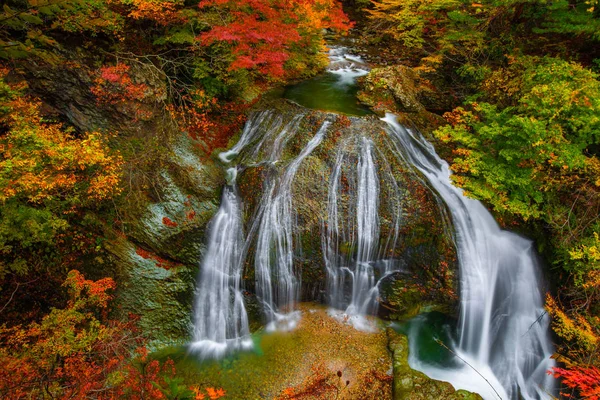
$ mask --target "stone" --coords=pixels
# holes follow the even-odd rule
[[[392,354],[393,372],[393,400],[482,400],[480,395],[463,390],[455,390],[451,383],[431,379],[421,372],[411,368],[408,362],[409,352],[409,344],[406,336],[398,333],[391,328],[387,328],[388,342],[388,348]]]
[[[452,109],[452,103],[448,95],[439,91],[426,79],[422,78],[420,74],[414,69],[404,65],[393,65],[384,67],[372,69],[369,74],[359,80],[360,88],[358,95],[359,100],[370,107],[380,115],[389,112],[397,114],[400,122],[407,126],[415,126],[425,134],[429,134],[433,130],[446,122],[438,113]]]

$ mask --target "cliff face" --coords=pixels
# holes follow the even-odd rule
[[[420,75],[416,70],[404,65],[394,65],[374,69],[360,81],[361,89],[358,94],[358,99],[373,109],[376,113],[383,114],[387,112],[391,112],[397,115],[400,122],[407,126],[415,126],[423,133],[427,135],[439,126],[445,124],[445,120],[439,115],[434,113],[440,113],[451,108],[452,104],[451,99],[448,94],[440,92],[425,78]]]
[[[85,267],[91,269],[100,268],[113,271],[118,287],[116,312],[126,316],[132,313],[140,317],[139,325],[157,344],[182,341],[189,337],[191,309],[198,263],[204,250],[204,240],[207,224],[218,208],[221,187],[224,183],[223,175],[212,159],[202,151],[201,144],[182,132],[165,110],[164,98],[155,96],[141,101],[108,104],[99,102],[90,89],[94,85],[95,73],[81,64],[72,68],[44,66],[31,64],[25,72],[30,90],[44,102],[44,108],[47,113],[70,124],[77,131],[100,131],[115,134],[110,145],[119,150],[125,161],[123,194],[115,200],[115,221],[106,221],[105,244],[111,262]],[[161,81],[146,71],[134,70],[131,76],[136,83],[143,83],[154,93],[161,93]]]

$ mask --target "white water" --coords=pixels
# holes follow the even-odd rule
[[[384,259],[390,249],[395,246],[398,234],[400,214],[400,197],[394,182],[396,198],[392,202],[397,212],[391,224],[391,231],[387,238],[380,238],[380,178],[378,174],[379,167],[389,176],[389,168],[385,166],[377,167],[375,156],[375,146],[372,140],[364,137],[360,137],[352,140],[343,142],[339,145],[328,188],[327,218],[324,224],[321,242],[327,275],[327,302],[331,307],[329,314],[341,320],[349,322],[359,330],[372,331],[376,327],[365,317],[376,313],[378,304],[379,282],[398,267],[392,260]]]
[[[548,320],[544,315],[539,268],[530,241],[500,229],[488,211],[477,201],[464,197],[461,190],[451,185],[449,166],[438,157],[431,145],[420,136],[400,126],[392,115],[383,119],[390,125],[389,136],[395,143],[395,151],[418,169],[443,200],[452,215],[460,266],[461,306],[459,341],[453,345],[453,351],[464,361],[459,368],[445,369],[418,361],[416,348],[411,348],[410,365],[435,379],[451,382],[454,386],[479,393],[486,399],[549,398],[554,391],[552,378],[544,373],[555,364],[549,357],[553,351],[548,335]],[[282,115],[268,111],[256,114],[248,121],[238,143],[219,157],[228,165],[238,158],[248,165],[278,165],[265,178],[262,197],[245,239],[242,231],[241,204],[235,185],[238,167],[229,168],[221,207],[211,223],[211,233],[207,255],[203,261],[197,294],[193,349],[208,357],[218,357],[230,350],[252,347],[241,288],[241,271],[252,242],[256,244],[253,255],[256,291],[267,320],[267,330],[289,330],[295,327],[301,315],[294,307],[299,298],[300,278],[294,268],[296,217],[292,199],[293,180],[302,163],[323,140],[330,123],[326,121],[296,158],[279,167],[283,150],[305,115],[296,115],[286,124]],[[369,330],[373,328],[365,316],[376,312],[379,282],[388,274],[399,269],[397,264],[384,258],[396,245],[400,216],[396,216],[389,237],[380,237],[380,203],[384,201],[381,186],[389,173],[389,166],[370,139],[352,137],[340,143],[330,179],[326,219],[321,240],[327,276],[327,295],[332,315],[350,322],[358,329]],[[331,48],[329,71],[339,76],[337,84],[346,85],[368,72],[368,67],[357,57],[348,55],[345,48]],[[400,192],[396,185],[397,198],[400,205]]]
[[[409,162],[422,173],[445,202],[450,210],[456,234],[460,268],[461,308],[459,324],[459,341],[452,349],[473,368],[465,364],[459,369],[444,369],[422,363],[415,357],[416,349],[411,349],[411,366],[424,372],[432,378],[451,382],[456,387],[480,393],[485,399],[528,399],[551,398],[550,394],[554,392],[553,381],[545,372],[555,365],[550,358],[554,350],[548,335],[548,318],[544,314],[539,266],[530,241],[515,234],[501,230],[491,215],[480,202],[464,196],[461,189],[455,187],[451,184],[449,167],[435,152],[433,146],[420,136],[400,126],[393,115],[388,114],[384,120],[390,125],[389,134],[398,141],[399,150],[404,153]]]
[[[244,257],[244,238],[242,218],[242,206],[236,185],[238,167],[231,167],[226,170],[227,184],[224,188],[220,208],[208,225],[209,237],[207,251],[201,263],[195,296],[193,340],[189,347],[190,351],[198,354],[203,358],[219,358],[232,351],[252,348],[253,344],[250,336],[248,318],[241,289]],[[279,124],[270,111],[253,114],[246,124],[240,139],[232,149],[219,155],[220,159],[227,164],[231,163],[248,144],[258,135],[265,124],[270,126]]]
[[[336,84],[341,85],[351,85],[355,83],[357,78],[365,75],[369,73],[369,68],[365,62],[358,56],[348,54],[348,50],[346,47],[336,46],[332,46],[330,49],[328,54],[330,62],[327,71],[337,76],[338,79]]]
[[[207,253],[202,263],[198,286],[196,292],[194,339],[190,346],[190,350],[199,353],[201,357],[206,358],[220,357],[230,350],[252,348],[248,323],[248,319],[240,287],[241,281],[241,251],[243,247],[243,236],[241,216],[241,202],[235,186],[226,186],[223,191],[221,205],[217,213],[210,223],[210,236]]]
[[[326,120],[316,134],[302,150],[298,156],[288,164],[282,175],[266,182],[256,222],[258,226],[258,236],[254,260],[256,288],[256,293],[263,306],[268,325],[267,330],[289,330],[294,328],[299,318],[299,314],[295,309],[295,305],[298,299],[300,285],[299,278],[294,270],[294,241],[295,213],[292,207],[292,184],[295,176],[303,160],[320,144],[324,137],[330,122]],[[281,134],[275,141],[271,156],[274,161],[285,140]],[[284,129],[283,135],[287,134]]]
[[[265,111],[255,115],[251,118],[249,118],[245,125],[241,136],[238,142],[228,151],[220,153],[219,157],[222,162],[227,164],[231,162],[239,155],[240,151],[250,143],[259,132],[262,127],[264,130],[263,122],[264,122],[272,117],[272,111]],[[256,147],[260,148],[260,145]]]
[[[267,322],[267,330],[292,330],[300,319],[300,313],[294,310],[299,295],[299,279],[294,269],[293,239],[295,224],[295,213],[292,207],[292,186],[294,178],[302,162],[323,140],[330,122],[326,120],[316,134],[295,158],[277,174],[266,179],[259,210],[251,224],[250,232],[244,237],[242,217],[242,204],[236,188],[236,180],[240,167],[236,166],[228,168],[226,172],[227,185],[224,189],[220,209],[209,224],[210,235],[207,252],[202,262],[196,292],[193,341],[189,349],[204,358],[219,358],[231,351],[251,348],[253,344],[249,335],[248,318],[241,289],[242,273],[250,245],[256,236],[256,251],[254,258],[257,297],[261,303]],[[252,114],[246,124],[239,140],[232,149],[219,155],[224,164],[230,164],[234,162],[256,166],[277,164],[287,143],[295,134],[304,115],[299,113],[284,124],[284,116],[268,111]]]

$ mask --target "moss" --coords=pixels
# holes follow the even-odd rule
[[[154,172],[156,176],[151,191],[133,190],[130,202],[123,201],[120,210],[127,218],[124,228],[126,236],[119,236],[107,245],[118,268],[117,279],[119,284],[117,298],[121,313],[125,316],[129,313],[139,314],[142,333],[151,338],[155,344],[184,342],[189,338],[194,291],[199,262],[203,253],[207,224],[217,211],[223,182],[221,169],[205,159],[186,135],[181,135],[170,150],[165,152],[167,159],[162,163],[164,167]],[[155,260],[164,260],[165,267]],[[145,259],[139,254],[149,254]]]
[[[166,267],[156,260],[159,256],[152,253],[142,253],[131,243],[122,239],[109,247],[111,251],[117,259],[122,268],[121,278],[116,297],[116,308],[123,318],[127,318],[131,314],[139,316],[138,325],[145,336],[151,339],[150,347],[159,347],[167,344],[180,343],[184,342],[188,339],[191,326],[191,310],[196,270],[192,267],[174,263]]]
[[[387,328],[388,342],[388,347],[392,354],[393,366],[393,400],[427,400],[434,399],[457,400],[481,400],[482,398],[477,394],[461,390],[456,391],[451,383],[433,380],[421,372],[412,369],[408,363],[409,351],[409,346],[407,337],[396,332],[392,328]]]
[[[238,354],[218,362],[201,362],[186,353],[184,348],[174,349],[170,355],[163,351],[162,357],[171,356],[176,362],[178,371],[188,384],[197,385],[203,382],[210,386],[224,388],[228,398],[241,399],[265,399],[282,398],[284,391],[304,394],[303,399],[391,399],[391,359],[387,347],[387,337],[385,331],[367,333],[356,330],[353,326],[331,318],[324,307],[314,304],[300,304],[298,308],[303,314],[297,328],[291,332],[262,333],[254,335],[255,351]],[[316,382],[324,383],[318,387],[323,390],[316,393],[310,392]]]
[[[298,223],[302,230],[300,234],[307,231],[319,234],[321,223],[327,216],[328,180],[330,172],[324,160],[314,156],[309,156],[304,160],[297,173],[293,183],[292,194],[293,192],[293,207],[296,211],[298,216]],[[313,240],[320,248],[320,240],[315,241],[313,235]]]
[[[395,65],[393,66],[373,69],[369,74],[360,80],[361,89],[358,94],[359,100],[372,108],[375,113],[382,115],[388,112],[394,113],[398,116],[399,122],[407,126],[415,127],[428,136],[438,127],[446,123],[442,117],[429,111],[441,112],[452,109],[452,104],[449,100],[449,96],[436,90],[427,80],[422,78],[415,70],[403,65]]]
[[[245,226],[249,223],[254,213],[258,206],[258,202],[261,200],[263,193],[263,187],[265,178],[268,173],[269,166],[259,166],[255,167],[250,167],[245,169],[238,175],[237,180],[241,198],[244,205],[243,212],[243,219]]]
[[[443,294],[436,290],[423,285],[422,280],[418,280],[406,274],[401,277],[391,277],[383,281],[380,285],[380,295],[381,307],[380,314],[388,319],[402,321],[409,319],[423,312],[438,311],[453,315],[455,314],[456,306],[454,302],[449,302],[447,298]]]

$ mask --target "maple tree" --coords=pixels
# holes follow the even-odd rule
[[[96,132],[75,137],[74,132],[61,124],[44,121],[40,112],[40,101],[23,95],[24,85],[9,86],[4,79],[0,83],[0,124],[5,133],[0,139],[0,147],[2,154],[0,161],[0,203],[4,209],[0,219],[0,278],[9,273],[26,274],[33,265],[49,262],[48,255],[53,253],[61,240],[61,236],[72,228],[74,221],[79,220],[86,215],[87,211],[97,207],[120,192],[121,157],[107,147],[105,137]],[[71,230],[73,236],[79,235]]]
[[[91,392],[106,390],[105,385],[110,373],[119,368],[126,358],[131,342],[136,340],[129,334],[131,326],[123,323],[115,323],[103,324],[99,318],[102,312],[107,309],[110,296],[107,291],[115,288],[114,280],[107,278],[95,282],[87,280],[77,271],[71,271],[64,284],[70,294],[70,299],[66,308],[53,310],[38,323],[33,323],[27,326],[1,327],[0,332],[0,358],[5,366],[0,373],[0,392],[4,398],[16,399],[28,396],[37,396],[42,397],[46,394],[54,398],[80,398]]]
[[[587,399],[594,400],[600,399],[600,369],[593,366],[587,367],[579,367],[579,366],[571,369],[553,368],[552,373],[555,378],[562,378],[563,382],[567,387],[578,390],[581,396]],[[563,392],[562,395],[566,397],[573,397],[571,393]]]
[[[215,26],[209,31],[201,33],[198,37],[200,43],[208,45],[218,42],[230,43],[233,60],[229,68],[233,70],[242,69],[255,70],[261,74],[274,78],[282,77],[285,73],[284,66],[290,57],[292,45],[300,43],[306,37],[321,29],[328,28],[344,31],[350,26],[338,3],[330,0],[296,0],[292,1],[272,0],[249,0],[241,1],[203,0],[198,5],[202,8],[214,7],[227,12],[230,18],[226,23]]]
[[[130,67],[125,64],[120,64],[113,66],[103,66],[100,70],[100,75],[95,79],[95,84],[91,89],[92,93],[97,97],[99,101],[113,104],[128,100],[141,100],[145,98],[149,90],[148,86],[142,83],[138,84],[134,83],[129,73]]]
[[[512,105],[501,110],[493,104],[480,102],[471,104],[472,112],[460,108],[447,116],[454,123],[441,129],[435,134],[444,142],[457,144],[453,167],[455,174],[452,178],[470,194],[490,202],[499,212],[507,211],[525,218],[540,217],[545,206],[556,198],[559,192],[579,183],[582,176],[594,158],[585,154],[586,148],[599,140],[600,122],[597,117],[600,107],[597,96],[600,92],[600,85],[596,79],[596,75],[578,65],[550,58],[538,59],[522,59],[517,63],[520,67],[527,65],[521,76],[521,87]]]
[[[133,316],[128,322],[109,320],[107,314],[112,297],[110,293],[116,286],[112,278],[104,278],[97,281],[87,280],[79,271],[73,270],[68,275],[63,285],[69,293],[69,299],[65,308],[53,310],[38,323],[34,322],[26,326],[0,327],[0,359],[4,366],[0,372],[0,395],[5,399],[36,398],[48,397],[61,399],[94,397],[100,399],[125,398],[134,399],[217,399],[226,395],[222,389],[191,387],[184,385],[180,378],[175,378],[176,371],[172,359],[161,362],[149,357],[144,338],[138,333]],[[131,354],[133,348],[138,356],[132,359]]]
[[[127,7],[127,17],[137,20],[149,20],[157,23],[160,25],[168,25],[186,22],[186,17],[181,11],[183,4],[183,0],[112,0],[108,3]]]

